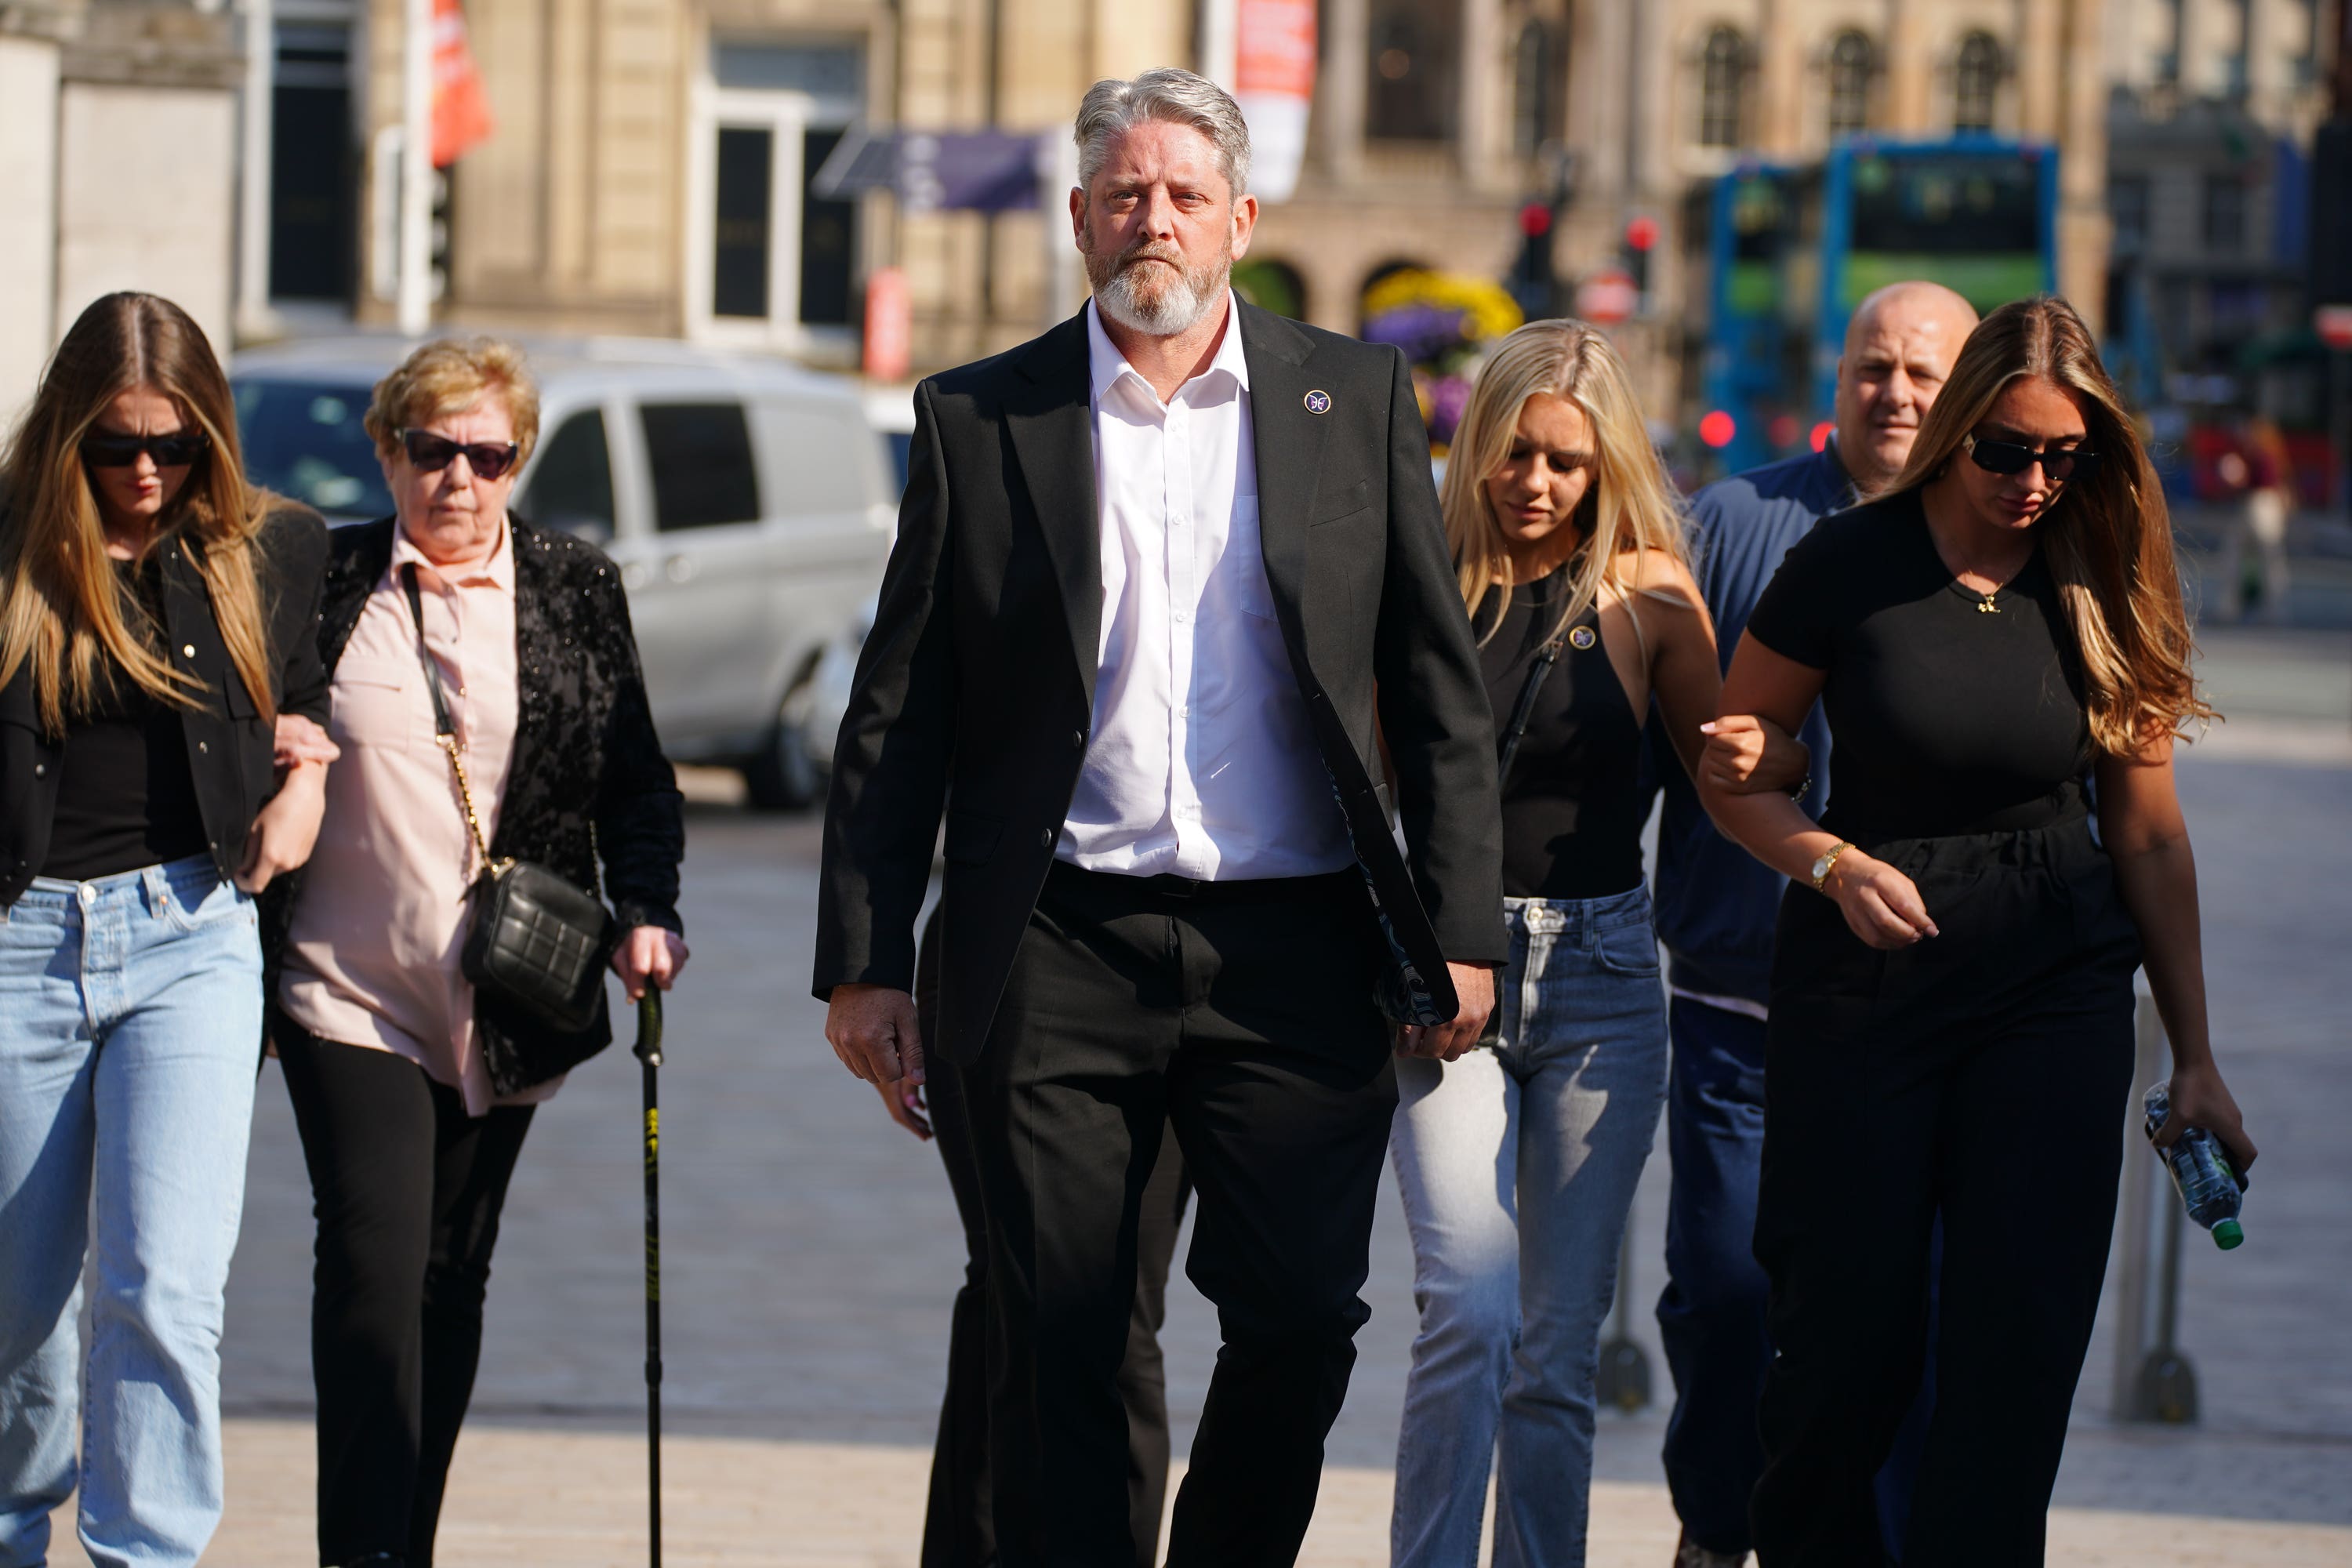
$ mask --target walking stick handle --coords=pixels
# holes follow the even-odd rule
[[[664,1031],[662,993],[649,983],[638,1004],[638,1031],[634,1054],[647,1066],[657,1068],[663,1065],[663,1037]]]

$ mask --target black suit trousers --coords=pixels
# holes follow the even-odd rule
[[[927,1097],[937,1143],[964,1232],[967,1253],[965,1279],[952,1304],[947,1384],[935,1442],[920,1559],[921,1568],[991,1568],[997,1559],[989,1461],[987,1244],[979,1166],[967,1115],[964,1071],[941,1054],[927,1063]],[[1138,1276],[1118,1390],[1127,1420],[1129,1527],[1137,1568],[1155,1568],[1165,1505],[1171,1450],[1163,1359],[1159,1341],[1171,1262],[1192,1189],[1176,1141],[1166,1139],[1146,1187],[1139,1220]],[[931,1039],[937,1016],[938,917],[935,910],[919,949],[915,994],[922,1038]]]
[[[1003,1568],[1107,1568],[1132,1560],[1125,1414],[1117,1387],[1129,1334],[1144,1205],[1166,1129],[1176,1136],[1199,1198],[1187,1274],[1217,1308],[1223,1342],[1172,1525],[1170,1568],[1239,1568],[1292,1563],[1314,1509],[1327,1432],[1340,1408],[1352,1366],[1374,1204],[1396,1094],[1385,1025],[1372,1004],[1379,952],[1358,875],[1210,885],[1181,897],[1158,881],[1083,872],[1057,862],[1024,931],[985,1049],[965,1081],[989,1226],[994,1519]]]

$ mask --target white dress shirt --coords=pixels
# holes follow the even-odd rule
[[[1090,301],[1087,309],[1103,595],[1093,726],[1079,781],[1057,847],[1057,858],[1094,871],[1234,880],[1320,874],[1342,868],[1354,858],[1339,805],[1320,758],[1276,617],[1261,551],[1247,361],[1229,294],[1222,342],[1211,364],[1164,403],[1108,339]]]

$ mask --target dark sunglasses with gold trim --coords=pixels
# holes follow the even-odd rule
[[[158,435],[124,435],[100,431],[84,435],[77,447],[84,462],[93,468],[113,468],[133,466],[143,452],[160,468],[185,467],[203,456],[210,447],[210,437],[201,431],[179,431]]]
[[[518,458],[518,446],[514,443],[461,443],[422,430],[407,427],[399,434],[407,458],[419,470],[430,472],[445,468],[462,452],[473,474],[485,480],[497,480],[505,475]]]
[[[1963,444],[1974,464],[1983,470],[2005,477],[2019,474],[2036,462],[2053,483],[2086,482],[2096,473],[2100,454],[2077,447],[2037,449],[2020,443],[1978,438],[1971,434],[1963,437]]]

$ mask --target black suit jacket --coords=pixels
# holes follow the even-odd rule
[[[683,932],[677,905],[684,843],[682,800],[653,724],[620,575],[604,552],[583,540],[512,521],[519,713],[491,855],[541,863],[584,889],[602,889],[621,928],[655,924]],[[316,658],[331,678],[370,597],[390,566],[396,526],[388,519],[334,530],[312,638]],[[476,1027],[513,1047],[490,1058],[570,1064],[609,1044],[612,1032],[601,1001],[595,1021],[577,1036],[560,1035],[498,998],[476,992]],[[278,878],[263,897],[262,943],[273,1004],[278,963],[305,873]],[[500,1092],[522,1086],[493,1080]],[[453,785],[448,809],[459,810]]]
[[[165,649],[175,667],[194,675],[205,688],[195,705],[181,710],[191,774],[214,861],[225,879],[242,866],[248,832],[257,815],[275,794],[274,732],[230,659],[196,559],[203,546],[190,534],[163,540],[154,559],[160,575]],[[328,530],[316,513],[289,506],[268,514],[250,550],[266,626],[274,704],[279,711],[301,714],[324,726],[328,717],[328,687],[312,637],[328,545]],[[21,667],[0,691],[0,904],[13,904],[40,871],[49,851],[65,742],[42,731],[29,672]]]
[[[965,1062],[980,1053],[1072,798],[1090,733],[1103,594],[1084,314],[1013,351],[924,381],[916,391],[917,424],[898,533],[840,733],[824,830],[814,991],[858,982],[911,988],[917,955],[913,924],[925,894],[942,805],[947,810],[938,1051]],[[1445,962],[1501,963],[1508,955],[1500,917],[1500,834],[1491,717],[1475,651],[1443,535],[1426,437],[1405,363],[1398,352],[1308,328],[1237,301],[1237,325],[1247,357],[1265,567],[1291,666],[1388,942],[1391,1016],[1438,1023],[1457,1008]],[[1376,734],[1384,732],[1393,761],[1406,851],[1391,837]]]

